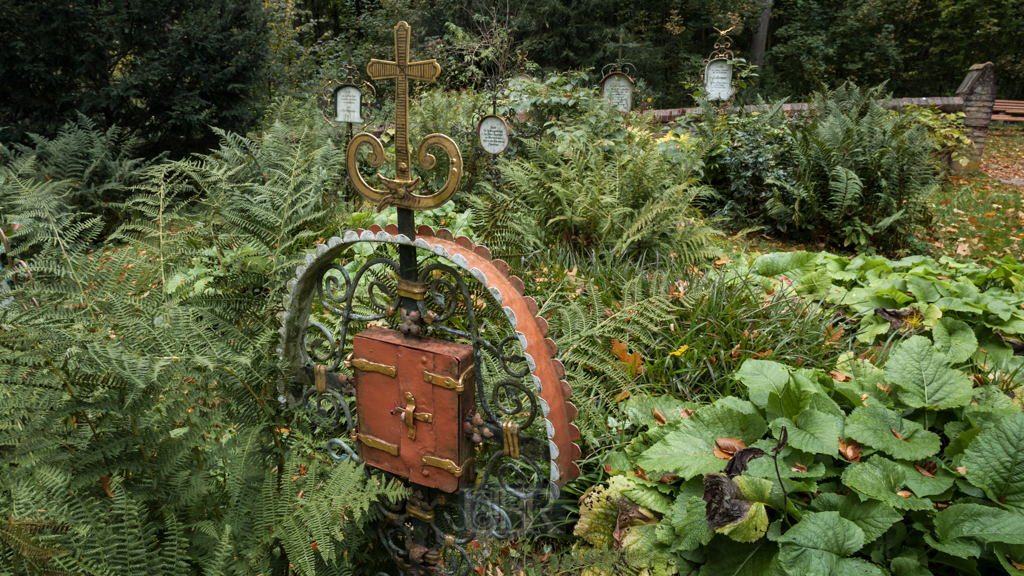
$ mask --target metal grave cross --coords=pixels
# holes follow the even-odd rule
[[[395,61],[371,60],[366,70],[372,80],[396,79],[395,178],[391,179],[378,173],[377,177],[389,191],[376,190],[364,181],[358,170],[356,151],[361,145],[369,145],[373,149],[367,161],[374,167],[378,167],[384,162],[383,146],[375,136],[365,133],[355,136],[348,150],[346,162],[348,173],[357,191],[381,209],[390,206],[415,210],[422,210],[435,208],[445,203],[457,189],[462,175],[462,160],[457,145],[450,137],[440,134],[432,134],[424,138],[417,150],[417,159],[422,168],[432,169],[436,161],[434,156],[427,152],[430,147],[439,147],[446,152],[450,161],[448,179],[443,187],[437,193],[429,195],[415,195],[411,193],[420,186],[422,180],[418,177],[411,181],[411,153],[409,143],[408,111],[409,107],[409,80],[435,81],[440,72],[440,67],[435,60],[409,62],[410,37],[410,26],[404,20],[394,27],[395,45]]]
[[[620,70],[622,67],[622,48],[632,48],[639,47],[641,44],[633,43],[625,43],[624,38],[625,32],[624,28],[620,27],[619,34],[619,41],[606,43],[606,46],[613,48],[618,48],[618,58],[616,62],[616,67]]]

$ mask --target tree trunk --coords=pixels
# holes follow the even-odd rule
[[[758,26],[751,44],[752,63],[759,67],[763,66],[767,42],[771,12],[775,0],[764,0],[762,6],[762,11],[759,19]]]

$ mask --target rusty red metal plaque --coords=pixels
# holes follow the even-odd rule
[[[415,483],[452,493],[472,479],[474,450],[462,431],[462,422],[472,413],[475,403],[474,386],[473,347],[430,338],[408,338],[399,332],[373,326],[356,335],[353,341],[351,362],[354,374],[358,423],[355,439],[358,443],[362,459],[368,464],[406,478]]]

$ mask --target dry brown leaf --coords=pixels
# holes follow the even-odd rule
[[[798,462],[793,465],[795,466],[790,468],[792,472],[804,473],[808,472],[807,471],[807,467]]]
[[[899,432],[894,428],[890,428],[892,434],[900,440],[904,441],[909,443],[909,440],[905,440],[902,436],[900,432]]]
[[[961,466],[956,469],[956,470],[958,474],[962,475],[966,475],[967,470],[966,469],[964,466]]]
[[[732,349],[730,353],[733,361],[739,361],[742,355],[741,346],[738,342]]]
[[[830,327],[826,329],[826,336],[825,341],[828,343],[834,343],[838,341],[843,335],[844,331],[842,327]]]
[[[1018,570],[1024,570],[1024,564],[1014,561],[1009,555],[1005,555],[1013,567]]]
[[[627,344],[618,340],[613,338],[611,341],[611,347],[612,351],[620,360],[624,364],[628,367],[631,374],[636,375],[647,370],[643,365],[642,358],[639,352],[629,354]]]
[[[664,415],[660,410],[656,408],[652,408],[651,411],[653,416],[659,425],[663,425],[667,423],[667,419]]]
[[[902,497],[907,498],[911,497],[913,495],[911,491],[905,490],[901,490],[896,492],[896,494]]]
[[[717,458],[729,460],[736,452],[747,447],[742,440],[737,438],[720,438],[715,441],[716,445],[713,452]]]
[[[853,379],[849,376],[836,370],[830,371],[830,376],[835,380],[841,382],[847,382]]]
[[[666,484],[670,484],[674,482],[679,479],[679,475],[673,473],[671,474],[666,474],[661,476],[658,480],[659,483]]]
[[[891,387],[891,384],[887,384],[883,387],[881,383],[876,384],[876,386],[888,395],[890,391]]]
[[[927,461],[923,463],[917,462],[913,463],[916,470],[923,475],[927,477],[934,478],[934,476],[937,471],[937,463],[933,461]]]
[[[970,256],[971,252],[970,245],[965,242],[958,242],[956,246],[955,255],[965,257]]]
[[[114,496],[110,484],[111,474],[99,477],[99,481],[107,497],[113,498]]]
[[[847,444],[840,436],[838,443],[840,452],[849,462],[854,463],[859,462],[861,454],[863,450],[863,445],[852,439]]]
[[[694,414],[696,411],[692,409],[683,409],[680,414],[680,418],[687,418]]]

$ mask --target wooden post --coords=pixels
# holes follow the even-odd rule
[[[985,142],[992,115],[996,92],[994,66],[992,62],[985,63],[972,65],[957,91],[957,96],[963,100],[964,122],[966,129],[967,135],[974,143],[974,149],[969,156],[969,163],[965,166],[961,166],[955,162],[953,168],[958,171],[972,171],[979,170]]]

